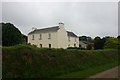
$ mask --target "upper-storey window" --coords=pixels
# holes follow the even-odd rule
[[[39,40],[42,40],[42,34],[40,34],[39,37],[40,37]]]
[[[68,37],[68,41],[70,41],[70,37]]]
[[[51,39],[51,33],[48,33],[48,39]]]
[[[76,39],[75,37],[75,41],[76,43]]]
[[[32,35],[32,40],[34,40],[34,35]]]

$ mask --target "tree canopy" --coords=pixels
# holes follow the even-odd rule
[[[92,38],[88,36],[80,36],[79,39],[79,41],[86,41],[91,42],[92,40]]]
[[[108,37],[110,38],[106,38],[105,44],[104,48],[116,48],[117,49],[119,44],[118,41],[118,39],[113,37]]]
[[[103,49],[104,48],[105,38],[102,38],[101,40],[101,38],[97,36],[97,37],[94,38],[94,49]]]
[[[2,45],[5,46],[11,46],[22,43],[22,39],[23,39],[22,35],[18,28],[16,28],[13,24],[9,23],[0,23],[1,24],[2,24],[0,27],[2,27]]]

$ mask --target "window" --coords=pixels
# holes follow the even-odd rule
[[[76,44],[74,44],[74,47],[76,47]]]
[[[68,41],[70,41],[70,37],[68,37]]]
[[[48,33],[48,39],[51,39],[51,35],[52,34]]]
[[[42,44],[40,44],[40,48],[42,48]]]
[[[32,35],[32,40],[34,40],[34,35]]]
[[[79,44],[80,49],[81,47],[83,46]]]
[[[75,41],[76,43],[76,39],[75,37]]]
[[[49,44],[49,48],[51,48],[51,44]]]
[[[39,38],[40,36],[39,40],[42,40],[42,34],[40,34],[40,35]]]

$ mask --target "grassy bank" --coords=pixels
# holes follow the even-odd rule
[[[116,62],[112,62],[114,63],[110,63],[106,64],[93,67],[87,68],[85,70],[72,72],[67,74],[59,75],[61,76],[55,76],[58,78],[89,78],[89,76],[94,75],[97,73],[110,69],[118,65],[117,64]]]
[[[3,47],[2,50],[2,55],[3,61],[2,59],[3,71],[3,78],[14,78],[18,77],[27,78],[32,78],[56,77],[56,76],[61,77],[71,77],[69,76],[77,77],[85,77],[95,73],[100,71],[117,65],[118,61],[118,57],[117,50],[85,50],[61,49],[42,49],[27,45],[17,45],[19,46],[9,47]],[[93,69],[94,67],[95,71]],[[80,76],[79,75],[80,73]]]

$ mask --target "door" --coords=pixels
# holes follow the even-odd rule
[[[49,44],[49,48],[51,48],[51,44]]]

